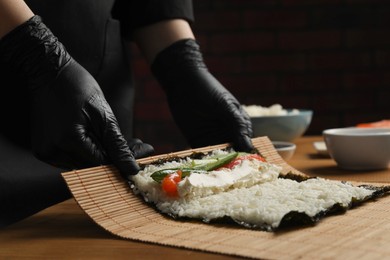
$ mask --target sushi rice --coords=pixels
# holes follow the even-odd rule
[[[347,209],[352,201],[362,201],[373,195],[373,190],[355,186],[345,182],[316,178],[312,178],[301,182],[284,178],[278,178],[281,172],[281,166],[256,160],[246,160],[232,169],[225,169],[212,171],[207,174],[201,173],[193,173],[179,182],[177,186],[179,197],[168,197],[162,189],[160,184],[151,178],[152,173],[158,170],[179,167],[190,162],[191,158],[184,158],[179,161],[168,162],[157,165],[150,164],[132,178],[134,192],[143,196],[146,201],[155,205],[159,211],[170,216],[200,219],[206,222],[227,217],[242,225],[249,227],[268,227],[272,230],[278,228],[284,216],[291,212],[303,213],[310,217],[314,217],[321,212],[325,212],[337,204]],[[219,154],[228,153],[223,150],[217,150],[203,159]]]

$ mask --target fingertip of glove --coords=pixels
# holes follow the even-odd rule
[[[140,168],[136,161],[130,160],[126,161],[122,161],[115,164],[115,165],[118,169],[122,177],[127,180],[130,180],[130,177],[137,174],[140,170]]]
[[[254,146],[253,146],[251,138],[248,136],[244,135],[237,138],[236,142],[234,142],[234,148],[239,151],[246,152],[250,152],[254,150]]]

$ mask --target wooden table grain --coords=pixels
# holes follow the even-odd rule
[[[163,246],[118,238],[112,235],[98,226],[82,211],[74,200],[70,199],[47,209],[20,222],[0,230],[0,259],[19,259],[23,258],[48,259],[172,259],[200,259],[204,260],[211,259],[238,259],[229,256],[171,247]],[[297,147],[296,154],[287,162],[297,169],[309,175],[342,180],[357,180],[369,182],[390,182],[390,170],[386,170],[374,172],[350,172],[339,169],[333,160],[329,157],[318,154],[313,146],[313,142],[322,140],[321,136],[307,136],[296,140]]]

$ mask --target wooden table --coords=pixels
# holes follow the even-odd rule
[[[168,259],[238,259],[228,256],[162,246],[117,238],[96,225],[79,207],[74,200],[71,199],[47,209],[31,217],[0,231],[0,258],[13,259],[17,258],[76,259],[89,259],[93,258],[108,259]],[[318,136],[301,138],[295,141],[297,147],[296,154],[287,162],[297,169],[309,175],[344,180],[356,180],[378,182],[390,182],[390,170],[371,172],[352,172],[339,169],[331,158],[317,154],[312,142],[323,140]]]

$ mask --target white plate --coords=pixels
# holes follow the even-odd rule
[[[313,145],[317,152],[322,155],[329,155],[327,149],[325,142],[321,141],[316,141],[318,142],[314,142]]]

